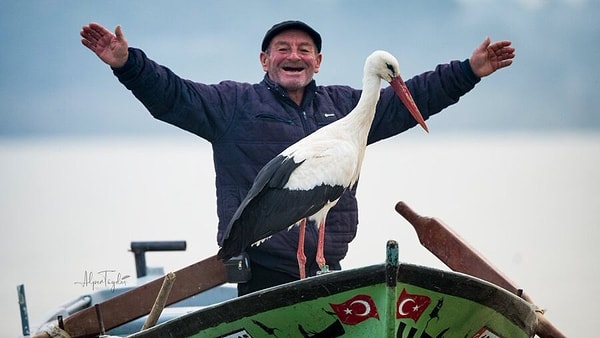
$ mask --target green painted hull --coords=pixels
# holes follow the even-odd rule
[[[154,337],[230,337],[234,338],[287,337],[394,337],[407,338],[428,337],[487,338],[502,337],[506,338],[533,337],[536,318],[533,307],[518,297],[489,283],[461,274],[408,264],[401,264],[392,268],[382,264],[367,267],[335,272],[283,285],[218,304],[187,314],[148,330],[140,332],[129,337],[147,338]]]

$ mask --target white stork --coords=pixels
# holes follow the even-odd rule
[[[224,234],[218,257],[225,260],[238,255],[253,243],[258,243],[276,233],[299,223],[300,227],[297,255],[301,278],[305,278],[304,233],[307,219],[315,222],[319,228],[319,232],[316,261],[322,270],[327,269],[324,253],[325,222],[328,211],[336,204],[343,192],[352,187],[358,181],[367,143],[367,139],[381,91],[381,80],[387,81],[418,123],[428,132],[427,126],[403,80],[400,76],[398,62],[390,53],[383,51],[375,51],[365,61],[363,81],[363,91],[356,107],[344,117],[316,131],[287,148],[263,167],[258,174],[251,188],[233,216]]]

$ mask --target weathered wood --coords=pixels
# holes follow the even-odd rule
[[[160,316],[165,306],[173,285],[176,279],[176,275],[170,271],[164,278],[163,283],[160,290],[155,302],[143,326],[142,325],[142,330],[152,327],[157,323]]]
[[[103,320],[103,327],[108,330],[148,314],[151,310],[163,283],[162,277],[98,304]],[[225,283],[226,277],[224,263],[215,256],[212,256],[175,272],[177,278],[165,304],[169,305]],[[64,319],[64,330],[72,337],[93,337],[98,335],[102,326],[98,321],[96,310],[93,306],[75,313]]]
[[[421,216],[401,201],[396,204],[395,210],[404,217],[415,229],[422,245],[430,251],[452,270],[480,278],[501,287],[535,305],[532,299],[520,289],[498,269],[491,264],[487,259],[464,240],[442,221],[436,218]],[[541,312],[536,312],[538,321],[536,333],[540,338],[566,338]]]

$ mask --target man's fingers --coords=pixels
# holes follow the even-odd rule
[[[102,34],[95,29],[91,25],[89,26],[84,26],[81,31],[80,34],[82,38],[88,40],[91,44],[95,44],[96,42],[102,38]]]
[[[121,25],[117,25],[115,29],[115,33],[117,40],[117,41],[122,42],[124,39],[123,33],[122,32]]]
[[[487,49],[491,42],[491,40],[489,36],[486,36],[486,37],[483,41],[479,47],[480,50],[485,51]]]
[[[508,60],[506,61],[501,61],[497,63],[497,69],[505,68],[506,67],[512,64],[512,61]]]
[[[83,38],[82,37],[81,42],[85,47],[86,47],[90,49],[91,49],[91,44],[87,39]]]

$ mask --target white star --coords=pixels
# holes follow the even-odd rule
[[[344,310],[345,314],[349,315],[352,314],[352,310],[349,308],[347,308]]]

